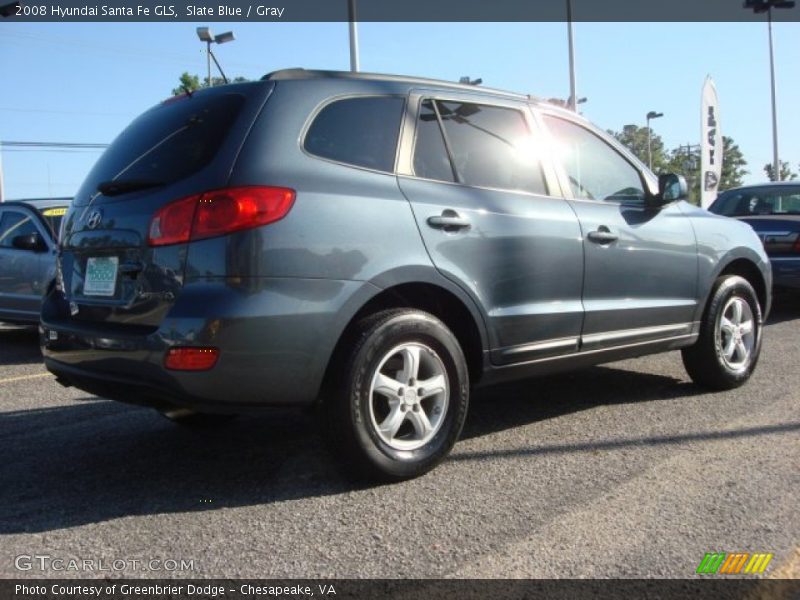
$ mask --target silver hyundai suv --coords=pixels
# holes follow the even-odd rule
[[[763,319],[770,306],[771,271],[760,241],[749,225],[708,213],[685,202],[686,183],[675,174],[657,178],[620,145],[579,116],[524,95],[418,78],[292,69],[273,73],[256,82],[221,86],[170,99],[148,110],[120,134],[88,175],[66,215],[58,258],[57,283],[43,305],[41,337],[46,366],[63,383],[109,398],[152,406],[175,420],[190,422],[277,405],[318,406],[324,427],[351,472],[392,480],[418,476],[439,464],[460,437],[472,387],[680,348],[691,379],[711,389],[734,388],[749,379],[759,357]]]

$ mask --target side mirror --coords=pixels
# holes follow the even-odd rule
[[[681,175],[671,173],[659,175],[659,191],[658,196],[650,199],[650,204],[654,206],[662,206],[678,200],[683,200],[688,198],[688,186],[685,178]]]
[[[47,245],[42,237],[39,233],[31,233],[14,237],[11,241],[12,243],[12,247],[17,249],[38,252],[42,252],[47,250]]]

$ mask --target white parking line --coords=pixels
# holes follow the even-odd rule
[[[48,377],[53,376],[49,373],[39,373],[39,374],[20,376],[12,377],[8,378],[0,379],[0,384],[8,383],[39,378]]]

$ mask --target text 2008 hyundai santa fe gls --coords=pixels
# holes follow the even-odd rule
[[[249,412],[268,405],[322,405],[327,429],[353,469],[369,476],[395,480],[416,476],[434,467],[452,449],[464,423],[471,386],[680,348],[690,376],[701,385],[723,390],[746,382],[758,361],[763,319],[770,305],[771,270],[760,241],[749,225],[708,213],[685,202],[686,184],[678,175],[655,177],[624,149],[577,115],[520,95],[416,78],[295,70],[275,72],[258,82],[221,86],[166,101],[141,115],[113,142],[83,183],[64,222],[56,285],[43,304],[42,341],[46,365],[62,382],[108,398],[153,406],[166,414]]]

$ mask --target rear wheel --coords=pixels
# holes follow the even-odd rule
[[[469,384],[465,358],[456,338],[442,322],[426,312],[404,309],[393,309],[368,317],[357,324],[354,334],[355,344],[336,364],[325,403],[326,420],[323,424],[336,450],[343,453],[349,472],[363,478],[398,481],[418,476],[430,470],[445,458],[457,440],[464,423],[468,406]]]
[[[699,338],[695,345],[682,351],[684,365],[691,378],[698,384],[717,390],[726,390],[741,386],[749,379],[756,366],[760,354],[762,319],[761,309],[755,292],[749,282],[740,276],[728,275],[718,279],[703,318]]]

